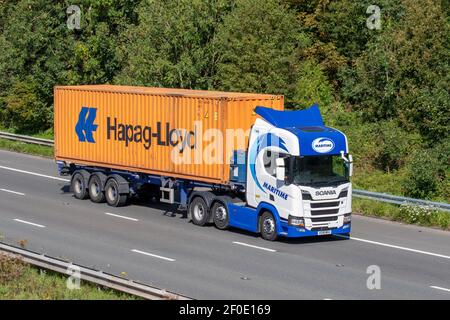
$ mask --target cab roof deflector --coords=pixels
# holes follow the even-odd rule
[[[271,124],[277,127],[282,128],[303,127],[320,126],[324,126],[322,118],[318,105],[315,104],[310,107],[306,109],[302,110],[292,111],[278,111],[267,107],[257,106],[254,111],[265,120]]]

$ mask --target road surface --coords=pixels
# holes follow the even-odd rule
[[[402,224],[359,216],[353,216],[352,239],[333,237],[268,242],[251,233],[234,230],[222,231],[212,227],[199,227],[189,223],[184,215],[168,207],[136,203],[120,208],[75,199],[68,191],[68,177],[58,177],[54,161],[47,159],[0,150],[0,233],[2,242],[16,245],[25,243],[28,249],[114,274],[122,274],[131,279],[198,299],[450,299],[450,232]],[[366,272],[380,268],[381,289],[369,289],[367,283],[371,273]],[[370,277],[369,284],[377,284]]]

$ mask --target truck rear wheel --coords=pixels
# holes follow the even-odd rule
[[[272,213],[271,213],[267,211],[261,215],[259,225],[260,227],[261,237],[266,240],[271,241],[275,241],[277,238],[277,228],[276,221]]]
[[[192,221],[195,225],[203,226],[207,223],[209,219],[209,215],[208,208],[205,201],[200,197],[195,197],[191,202],[189,205],[189,211]]]
[[[119,187],[118,183],[115,178],[110,178],[107,182],[105,186],[105,194],[106,202],[111,206],[115,207],[119,207],[125,205],[127,201],[128,197],[126,194],[120,194],[119,191]]]
[[[229,222],[228,208],[221,202],[217,201],[218,202],[215,202],[212,208],[211,213],[213,215],[213,219],[215,226],[219,229],[223,230],[228,228]]]
[[[88,195],[88,194],[83,175],[80,173],[74,173],[76,174],[72,177],[71,184],[71,188],[74,194],[75,198],[82,200],[87,199]]]
[[[103,191],[102,190],[102,183],[100,179],[97,175],[93,174],[90,179],[88,187],[89,195],[92,201],[96,203],[100,203],[105,201],[105,196]]]

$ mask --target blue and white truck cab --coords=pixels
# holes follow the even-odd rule
[[[297,237],[336,234],[349,234],[351,227],[351,202],[352,188],[350,180],[352,173],[352,157],[349,153],[347,138],[342,132],[324,125],[318,106],[314,105],[306,110],[292,111],[278,111],[263,107],[256,107],[255,111],[259,116],[251,130],[245,165],[233,165],[235,182],[243,182],[243,175],[239,175],[239,169],[246,170],[245,181],[245,203],[228,203],[229,225],[261,233],[266,240],[275,240],[278,236]]]

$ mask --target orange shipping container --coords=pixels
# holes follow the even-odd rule
[[[229,179],[229,162],[232,150],[247,149],[249,130],[258,116],[253,111],[256,106],[263,106],[279,110],[284,110],[283,96],[257,94],[158,88],[102,85],[90,85],[86,86],[56,86],[54,92],[54,114],[55,158],[70,163],[103,167],[222,184],[226,184]],[[247,132],[246,139],[238,141],[237,137],[227,138],[227,132],[233,133]],[[222,138],[218,137],[217,133],[221,134]]]

